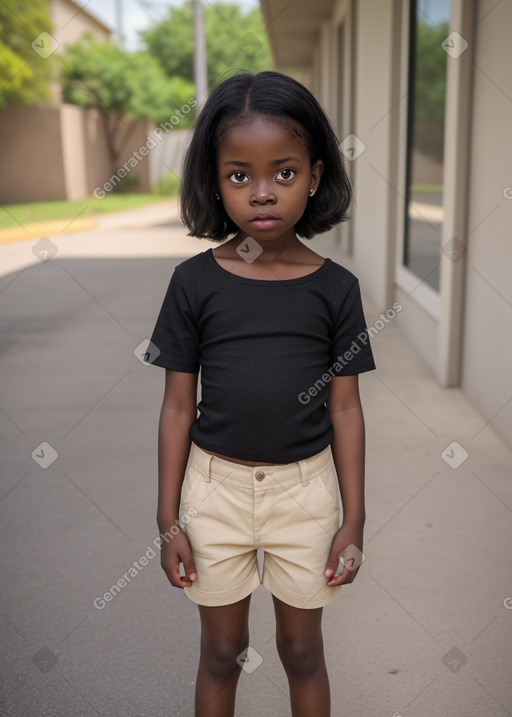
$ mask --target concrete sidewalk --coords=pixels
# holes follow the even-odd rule
[[[83,230],[62,233],[44,234],[32,236],[25,241],[18,240],[8,243],[0,244],[0,275],[17,271],[27,266],[39,264],[42,259],[40,252],[44,250],[44,239],[50,238],[55,246],[55,257],[66,258],[124,258],[168,256],[184,257],[206,248],[206,243],[186,236],[178,216],[176,201],[172,199],[162,202],[127,211],[101,215],[95,215],[93,228],[88,226]],[[145,232],[149,228],[151,232],[149,240]],[[71,226],[77,226],[77,222],[73,222]]]
[[[2,587],[0,593],[0,629],[4,651],[1,714],[130,717],[191,715],[200,636],[197,608],[180,591],[169,587],[152,546],[156,536],[156,440],[164,371],[143,365],[133,353],[153,328],[172,270],[184,258],[213,245],[186,237],[172,202],[106,218],[95,231],[53,236],[0,246],[1,378],[0,423],[3,435],[0,499]],[[378,369],[359,377],[367,429],[367,496],[366,559],[353,585],[324,610],[324,642],[331,682],[333,717],[504,717],[512,714],[511,659],[512,591],[510,549],[512,538],[512,453],[458,389],[442,389],[392,318],[371,341]],[[236,717],[283,716],[290,715],[287,681],[276,653],[274,620],[271,597],[262,586],[252,595],[250,644],[264,659],[256,671],[240,675]],[[319,236],[310,246],[351,268],[329,241]],[[365,295],[362,287],[367,326],[378,326],[379,312]],[[131,567],[132,577],[109,601],[103,597]]]

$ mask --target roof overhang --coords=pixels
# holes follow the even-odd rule
[[[330,17],[335,0],[260,0],[263,15],[271,49],[276,66],[280,69],[287,68],[306,68],[311,65],[313,53],[317,43],[322,24]]]

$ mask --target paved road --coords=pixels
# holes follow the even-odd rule
[[[164,205],[105,219],[94,233],[48,237],[58,252],[43,262],[32,251],[38,239],[0,247],[0,326],[0,425],[2,433],[2,476],[0,488],[1,561],[0,624],[3,657],[1,715],[39,715],[131,717],[192,715],[199,632],[197,608],[181,592],[168,586],[151,544],[156,537],[156,438],[164,370],[143,365],[133,351],[149,335],[174,266],[186,256],[211,245],[185,237],[172,206]],[[331,678],[334,715],[408,717],[503,717],[512,713],[509,673],[512,615],[510,563],[512,489],[510,483],[511,453],[458,390],[441,390],[420,358],[392,320],[373,340],[378,370],[360,377],[368,436],[368,511],[366,561],[355,583],[324,610],[325,647]],[[252,597],[251,644],[264,659],[254,674],[241,673],[236,717],[283,716],[290,714],[286,679],[275,650],[272,600],[262,586]],[[130,581],[108,602],[99,599],[129,570]],[[379,313],[367,298],[364,302],[368,325],[374,325]],[[322,238],[319,252],[338,258],[336,248]]]

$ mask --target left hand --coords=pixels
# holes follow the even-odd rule
[[[329,557],[326,567],[325,574],[328,580],[327,586],[335,586],[352,583],[356,576],[361,564],[364,559],[363,548],[363,534],[364,524],[356,523],[358,524],[342,524],[335,534],[333,539]],[[340,565],[340,556],[342,552],[343,566],[342,572],[337,576],[336,573]]]

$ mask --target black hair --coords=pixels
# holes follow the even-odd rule
[[[295,227],[297,235],[309,239],[315,234],[324,232],[346,219],[352,195],[351,185],[345,170],[335,131],[321,106],[309,90],[291,77],[271,70],[255,74],[243,72],[230,77],[215,88],[206,102],[195,123],[193,135],[185,156],[179,197],[181,219],[190,231],[188,235],[216,240],[224,240],[238,229],[226,212],[221,201],[217,200],[217,151],[221,134],[251,114],[257,114],[285,123],[302,136],[312,164],[321,159],[324,165],[320,183],[314,196],[308,200],[305,211]]]

